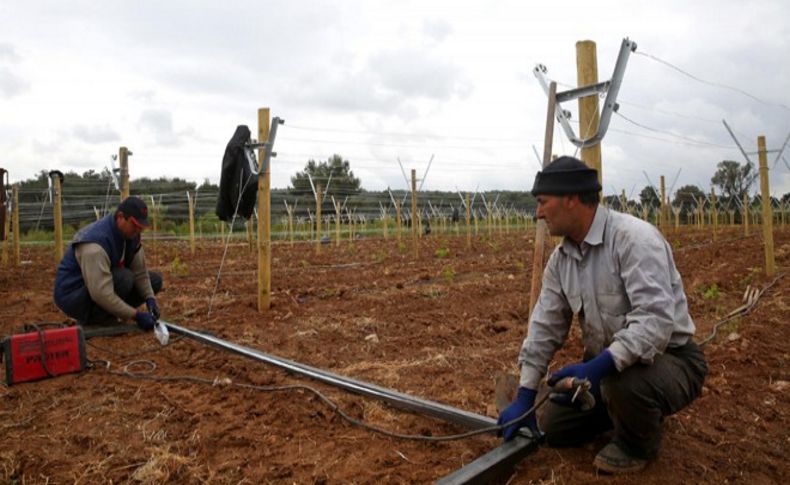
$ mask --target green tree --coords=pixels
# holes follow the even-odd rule
[[[639,195],[640,203],[641,201],[642,206],[653,207],[660,207],[660,200],[658,195],[655,190],[652,186],[648,185],[643,188]]]
[[[717,170],[712,177],[711,182],[715,187],[718,187],[720,196],[724,202],[732,200],[734,198],[741,200],[744,194],[748,192],[755,180],[758,174],[753,165],[749,163],[742,165],[735,161],[725,160],[717,164]]]
[[[326,189],[331,174],[331,181],[326,197],[333,195],[337,198],[359,193],[361,184],[360,179],[355,177],[351,170],[349,161],[343,159],[339,154],[335,154],[326,161],[318,162],[311,159],[307,162],[304,170],[296,173],[291,179],[292,187],[289,191],[295,195],[312,194],[308,173],[312,177],[313,183],[319,184]]]
[[[675,194],[673,205],[682,207],[686,209],[692,207],[696,207],[698,199],[706,197],[704,193],[700,188],[695,185],[685,185],[678,189]]]

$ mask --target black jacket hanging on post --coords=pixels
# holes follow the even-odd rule
[[[218,199],[215,212],[220,220],[230,222],[235,212],[244,219],[249,219],[253,212],[257,196],[257,176],[252,172],[244,151],[244,145],[250,141],[250,129],[244,125],[240,125],[227,145],[223,159]],[[238,210],[235,209],[238,203]]]

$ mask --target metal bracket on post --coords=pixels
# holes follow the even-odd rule
[[[610,80],[557,93],[555,98],[558,105],[563,102],[600,94],[606,92],[606,97],[601,114],[597,132],[591,138],[583,140],[576,136],[570,124],[570,112],[560,108],[556,110],[556,118],[560,123],[568,139],[577,147],[587,147],[596,145],[602,141],[607,131],[612,114],[618,110],[617,97],[630,53],[636,51],[637,44],[625,37],[622,42],[619,54]],[[547,68],[539,63],[532,71],[547,94],[549,95],[549,81],[546,76]]]
[[[262,142],[256,140],[252,140],[244,145],[244,151],[250,167],[251,173],[261,176],[268,171],[271,157],[276,157],[276,153],[272,151],[276,138],[278,125],[285,124],[284,120],[278,117],[273,117],[269,135],[269,140]],[[261,166],[259,171],[257,160],[254,150],[264,148],[264,155]]]

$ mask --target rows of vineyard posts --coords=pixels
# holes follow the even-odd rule
[[[419,238],[440,235],[466,236],[467,247],[472,245],[472,238],[533,230],[535,201],[528,192],[416,192],[416,171],[412,170],[411,190],[350,193],[344,200],[326,199],[319,183],[313,194],[294,194],[287,190],[273,190],[258,195],[270,201],[270,239],[279,243],[313,242],[316,253],[326,244],[353,244],[356,239],[374,237],[390,240],[404,253],[410,245],[416,256]],[[21,264],[21,242],[53,244],[53,260],[60,261],[65,245],[79,228],[114,211],[118,202],[130,194],[142,197],[148,204],[152,230],[144,235],[150,246],[167,239],[188,239],[190,252],[194,254],[197,240],[234,238],[247,241],[254,250],[259,223],[258,210],[248,222],[237,218],[232,225],[219,220],[214,213],[218,188],[207,183],[198,188],[194,183],[178,180],[165,186],[166,192],[137,193],[129,178],[129,150],[123,146],[119,149],[120,175],[117,187],[108,171],[71,185],[60,171],[50,171],[46,186],[27,188],[22,195],[17,184],[5,188],[6,172],[0,168],[0,191],[3,201],[1,265]],[[743,200],[720,200],[714,190],[690,204],[672,205],[662,175],[655,205],[628,200],[625,193],[604,197],[603,203],[617,210],[630,213],[659,226],[666,233],[683,227],[710,232],[714,241],[725,228],[740,226],[745,237],[753,230],[761,230],[766,245],[766,273],[774,274],[772,230],[774,223],[784,230],[788,217],[787,198],[778,200],[769,196],[767,161],[764,137],[758,139],[760,163],[761,194],[752,198],[744,196]]]
[[[411,233],[412,194],[401,189],[387,192],[365,192],[349,196],[345,201],[323,200],[319,205],[312,194],[293,194],[286,190],[275,190],[271,192],[272,208],[272,238],[277,241],[292,243],[307,241],[353,244],[355,239],[374,237],[401,241]],[[53,243],[57,238],[66,244],[79,228],[113,211],[121,198],[114,186],[107,196],[109,174],[99,177],[94,184],[62,185],[59,174],[53,174],[52,189],[28,189],[26,198],[22,198],[16,186],[12,186],[4,201],[7,217],[4,217],[2,260],[4,265],[8,263],[10,247],[17,247],[20,243]],[[444,234],[470,237],[530,230],[533,225],[535,202],[529,193],[488,192],[475,194],[469,193],[434,192],[416,192],[418,218],[415,233],[422,238],[429,226],[431,235]],[[744,236],[761,225],[764,217],[760,196],[736,202],[719,200],[714,190],[691,205],[669,205],[662,177],[660,203],[654,206],[627,199],[625,190],[618,196],[606,196],[602,202],[614,209],[629,213],[669,230],[688,227],[711,231],[713,239],[726,227],[742,226]],[[193,249],[195,240],[217,239],[229,235],[231,225],[218,219],[214,212],[217,195],[217,186],[195,189],[194,184],[182,183],[184,190],[145,194],[136,192],[132,179],[129,193],[142,197],[148,203],[153,228],[144,235],[151,245],[160,240],[177,239],[189,240]],[[784,229],[789,218],[787,201],[773,198],[770,213],[774,224]],[[233,237],[251,241],[258,218],[256,213],[249,222],[238,218],[233,227]],[[318,236],[316,220],[319,213],[321,222]]]

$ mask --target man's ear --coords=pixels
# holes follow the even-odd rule
[[[565,204],[568,209],[572,209],[579,205],[581,203],[579,194],[570,194],[565,196],[564,195],[565,203]]]

